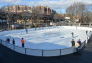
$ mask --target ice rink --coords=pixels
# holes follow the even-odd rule
[[[24,38],[26,40],[25,47],[25,48],[38,49],[50,50],[61,49],[67,48],[71,47],[71,40],[74,39],[77,44],[78,39],[79,41],[79,38],[82,42],[87,41],[87,37],[89,36],[91,32],[90,33],[90,29],[72,26],[56,26],[52,27],[48,27],[38,28],[35,30],[34,28],[30,29],[28,29],[28,33],[26,33],[25,29],[20,30],[16,30],[8,31],[0,32],[0,38],[4,40],[7,40],[5,39],[10,38],[12,44],[12,39],[15,39],[15,43],[16,41],[15,45],[21,47],[21,38]],[[86,31],[88,31],[87,35],[86,32]],[[74,33],[73,37],[72,34],[72,33]]]

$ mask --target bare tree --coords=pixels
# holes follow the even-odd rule
[[[66,12],[68,13],[66,14],[71,14],[73,16],[80,16],[81,18],[81,22],[83,22],[85,9],[85,4],[78,2],[79,3],[74,3],[74,4],[67,8]],[[72,18],[72,20],[73,20],[73,19]]]
[[[35,30],[39,22],[38,18],[39,19],[38,17],[40,16],[38,16],[39,12],[35,7],[33,7],[32,12],[32,24],[35,28]]]

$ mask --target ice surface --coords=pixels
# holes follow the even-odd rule
[[[34,28],[30,29],[28,29],[28,33],[27,35],[24,29],[20,30],[16,30],[8,31],[0,32],[0,39],[6,40],[7,36],[8,37],[11,39],[11,43],[12,43],[12,39],[14,38],[16,43],[15,45],[21,47],[21,41],[20,43],[21,38],[24,38],[26,40],[25,47],[25,48],[40,49],[49,50],[58,49],[62,49],[71,47],[71,40],[74,39],[76,43],[80,38],[83,43],[86,39],[87,41],[87,37],[86,32],[88,30],[88,35],[91,35],[89,34],[90,32],[89,31],[92,30],[92,29],[82,27],[81,29],[81,27],[77,27],[77,28],[74,26],[70,27],[72,26],[55,26],[57,27],[53,26],[55,27],[50,27],[38,28],[35,30]],[[74,37],[72,37],[72,33],[71,35],[72,31],[74,33]]]

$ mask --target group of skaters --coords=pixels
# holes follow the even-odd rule
[[[79,44],[78,49],[81,45],[82,44],[80,38],[77,42],[78,46]],[[75,48],[75,42],[73,38],[71,42],[73,48],[74,46]]]
[[[20,40],[21,44],[21,46],[24,47],[25,46],[25,42],[27,42],[23,39],[25,38],[21,38],[21,42]],[[75,48],[75,40],[73,38],[71,42],[73,48],[74,46]],[[80,38],[77,42],[79,46],[78,47],[82,46],[81,45],[81,41]],[[10,39],[8,38],[7,37],[6,42],[10,43]],[[13,39],[12,42],[13,45],[15,45],[15,39]]]
[[[21,46],[24,47],[26,40],[25,42],[24,38],[21,38]],[[7,37],[6,42],[10,43],[10,38],[8,38]],[[13,45],[15,45],[15,39],[13,39],[12,42]]]
[[[21,46],[24,47],[25,46],[25,42],[26,42],[24,38],[21,38],[21,42],[20,40],[21,44]],[[76,44],[74,39],[73,38],[71,42],[73,48],[74,46],[75,48],[75,44]],[[77,42],[78,46],[79,44],[78,49],[81,45],[81,41],[80,38]],[[6,42],[10,43],[10,38],[8,38],[7,37]],[[15,45],[15,39],[13,39],[12,42],[13,45]],[[72,31],[71,35],[72,33],[72,37],[74,37],[74,33]],[[86,35],[88,32],[89,31],[86,31]]]
[[[71,43],[73,47],[74,46],[75,48],[76,44],[75,41],[76,40],[72,39]],[[78,49],[81,45],[81,41],[80,38],[77,42],[78,46]],[[74,37],[74,33],[72,31],[71,35],[72,34],[73,39]],[[88,31],[86,31],[86,36],[88,33]]]
[[[71,44],[73,44],[71,45],[75,47],[75,43],[76,44],[74,39],[72,39]],[[78,49],[81,45],[81,41],[80,38],[77,42],[78,46],[79,44]],[[86,35],[88,35],[88,31],[86,29],[85,33],[86,31]],[[72,31],[71,35],[72,33],[72,37],[74,37],[74,33]],[[91,30],[90,32],[92,32]],[[88,37],[87,38],[88,40]]]

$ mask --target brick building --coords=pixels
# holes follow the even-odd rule
[[[8,19],[12,22],[11,25],[15,23],[16,24],[22,25],[27,24],[25,25],[30,25],[30,26],[35,24],[37,26],[47,26],[51,24],[49,23],[53,20],[53,16],[56,12],[52,9],[48,8],[50,7],[40,6],[32,7],[21,5],[14,5],[16,6],[12,6],[2,7],[2,10],[10,17]]]

